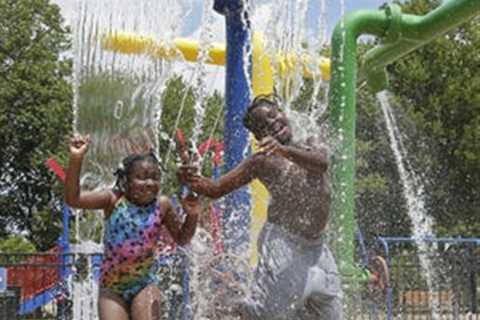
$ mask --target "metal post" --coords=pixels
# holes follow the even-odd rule
[[[227,40],[226,51],[227,57],[226,61],[225,112],[225,131],[224,135],[225,153],[225,171],[229,171],[238,165],[248,153],[248,139],[249,135],[242,122],[243,116],[251,99],[249,90],[251,71],[251,63],[245,58],[250,48],[250,27],[247,14],[244,8],[244,1],[240,0],[217,0],[214,4],[214,9],[225,16],[226,22],[226,34]],[[250,217],[250,196],[246,186],[228,195],[225,200],[225,211],[223,217],[223,226],[226,250],[234,250],[239,253],[244,253],[248,250]]]
[[[355,165],[355,139],[356,105],[355,95],[357,70],[357,38],[362,34],[368,33],[379,36],[383,34],[388,24],[388,17],[384,11],[357,11],[345,17],[343,21],[336,26],[332,38],[332,75],[329,96],[329,116],[330,126],[333,131],[334,139],[338,139],[339,143],[333,158],[333,191],[332,214],[336,228],[340,234],[337,238],[341,238],[341,250],[337,250],[338,263],[341,274],[349,279],[357,274],[354,263],[354,232],[356,225],[354,215],[354,187]]]
[[[475,245],[471,242],[468,246],[468,257],[470,261],[469,262],[469,286],[471,295],[470,296],[470,311],[472,314],[476,314],[478,309],[477,302],[477,262],[475,257],[474,250]]]

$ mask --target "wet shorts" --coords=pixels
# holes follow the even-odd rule
[[[243,319],[261,320],[292,319],[337,320],[342,319],[342,296],[340,279],[334,259],[323,238],[313,241],[294,235],[271,223],[266,223],[263,228],[259,238],[257,247],[260,257],[249,295],[241,304],[240,311]]]

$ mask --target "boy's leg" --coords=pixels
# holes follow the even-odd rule
[[[296,311],[296,319],[309,320],[343,320],[343,311],[341,282],[333,256],[328,247],[324,245],[317,263],[309,269],[303,297],[303,306]]]
[[[99,314],[100,320],[129,320],[128,307],[125,301],[121,297],[116,294],[105,289],[101,289],[98,302]]]
[[[324,296],[311,296],[305,301],[305,305],[297,310],[295,317],[295,319],[308,320],[343,320],[343,307],[341,299],[338,297],[329,298]]]
[[[241,319],[249,320],[282,319],[293,319],[295,309],[301,305],[309,266],[313,264],[314,260],[299,251],[295,243],[289,240],[282,230],[272,225],[265,225],[260,236],[258,241],[259,261],[256,269],[253,283],[250,289],[250,293],[248,297],[240,306]]]

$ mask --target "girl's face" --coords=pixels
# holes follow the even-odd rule
[[[259,141],[267,136],[271,136],[281,143],[285,144],[289,143],[292,137],[292,133],[290,127],[289,122],[285,114],[277,108],[272,106],[259,106],[252,111],[252,114],[254,122],[254,128],[252,131],[258,141]]]
[[[158,165],[146,160],[142,160],[133,162],[131,171],[127,178],[126,196],[129,201],[138,206],[144,206],[150,204],[155,200],[160,189],[160,183],[161,173]]]

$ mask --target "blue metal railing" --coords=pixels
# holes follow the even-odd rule
[[[462,311],[463,310],[470,315],[470,319],[480,319],[480,315],[478,315],[477,275],[480,270],[477,266],[480,261],[480,238],[442,237],[438,238],[432,237],[426,237],[419,239],[415,239],[411,237],[378,237],[377,239],[383,249],[391,276],[394,269],[409,268],[415,268],[418,270],[406,273],[410,276],[416,272],[420,274],[425,271],[421,269],[420,265],[413,263],[409,260],[408,267],[406,262],[402,262],[399,257],[403,257],[404,260],[416,255],[427,254],[424,252],[416,252],[416,245],[421,242],[431,245],[435,245],[447,248],[453,253],[441,253],[437,252],[429,253],[435,255],[444,260],[450,258],[458,263],[453,268],[459,268],[449,272],[448,276],[455,274],[457,281],[451,281],[449,290],[455,290],[455,302],[457,311],[452,313],[453,319],[459,318]],[[392,279],[388,288],[386,297],[387,319],[389,320],[394,318],[396,313],[394,291],[408,291],[408,287],[406,279]],[[467,302],[462,304],[461,298]],[[463,266],[460,262],[464,262]],[[397,272],[402,277],[401,273]]]

